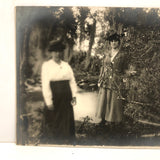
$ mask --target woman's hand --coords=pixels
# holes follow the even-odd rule
[[[53,104],[47,106],[48,108],[48,110],[53,111],[54,111],[55,108]]]
[[[72,106],[75,106],[77,104],[76,99],[76,97],[73,97],[71,102]]]
[[[136,75],[137,72],[135,67],[132,65],[130,65],[128,70],[126,70],[126,74],[129,76],[133,76]]]

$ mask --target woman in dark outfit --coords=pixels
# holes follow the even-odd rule
[[[99,94],[98,105],[96,115],[97,117],[102,119],[101,123],[99,124],[104,124],[107,122],[106,121],[112,124],[118,124],[122,121],[123,117],[123,109],[124,103],[122,99],[124,91],[124,86],[123,79],[125,74],[128,67],[128,55],[122,51],[121,52],[120,45],[120,40],[121,36],[116,33],[112,35],[108,38],[108,39],[110,47],[109,51],[105,53],[105,56],[103,62],[99,79]]]
[[[53,143],[72,143],[74,140],[75,136],[74,115],[73,111],[73,107],[76,103],[75,93],[76,91],[76,85],[74,75],[72,70],[68,63],[61,60],[61,55],[65,47],[63,43],[62,45],[62,41],[55,41],[50,44],[48,50],[52,56],[52,59],[48,60],[48,61],[43,63],[42,68],[42,90],[45,103],[46,107],[45,108],[45,135],[51,140],[53,140]]]

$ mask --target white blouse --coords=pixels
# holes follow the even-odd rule
[[[46,105],[51,105],[53,103],[52,100],[52,94],[50,86],[50,81],[56,81],[65,80],[69,80],[70,88],[71,86],[72,96],[75,97],[76,95],[77,87],[74,76],[73,72],[70,66],[67,62],[62,61],[60,62],[62,63],[58,64],[51,59],[51,60],[48,61],[43,63],[42,68],[41,74],[42,84],[42,91],[43,95]]]

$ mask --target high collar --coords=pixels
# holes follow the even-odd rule
[[[51,59],[52,63],[53,63],[57,65],[61,65],[62,64],[62,60],[60,60],[60,63],[57,63],[53,58]]]

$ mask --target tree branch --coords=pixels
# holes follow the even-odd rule
[[[145,103],[134,101],[129,101],[122,97],[121,98],[117,98],[119,99],[127,102],[128,103],[139,105],[144,106],[150,106],[154,105],[149,103]]]

